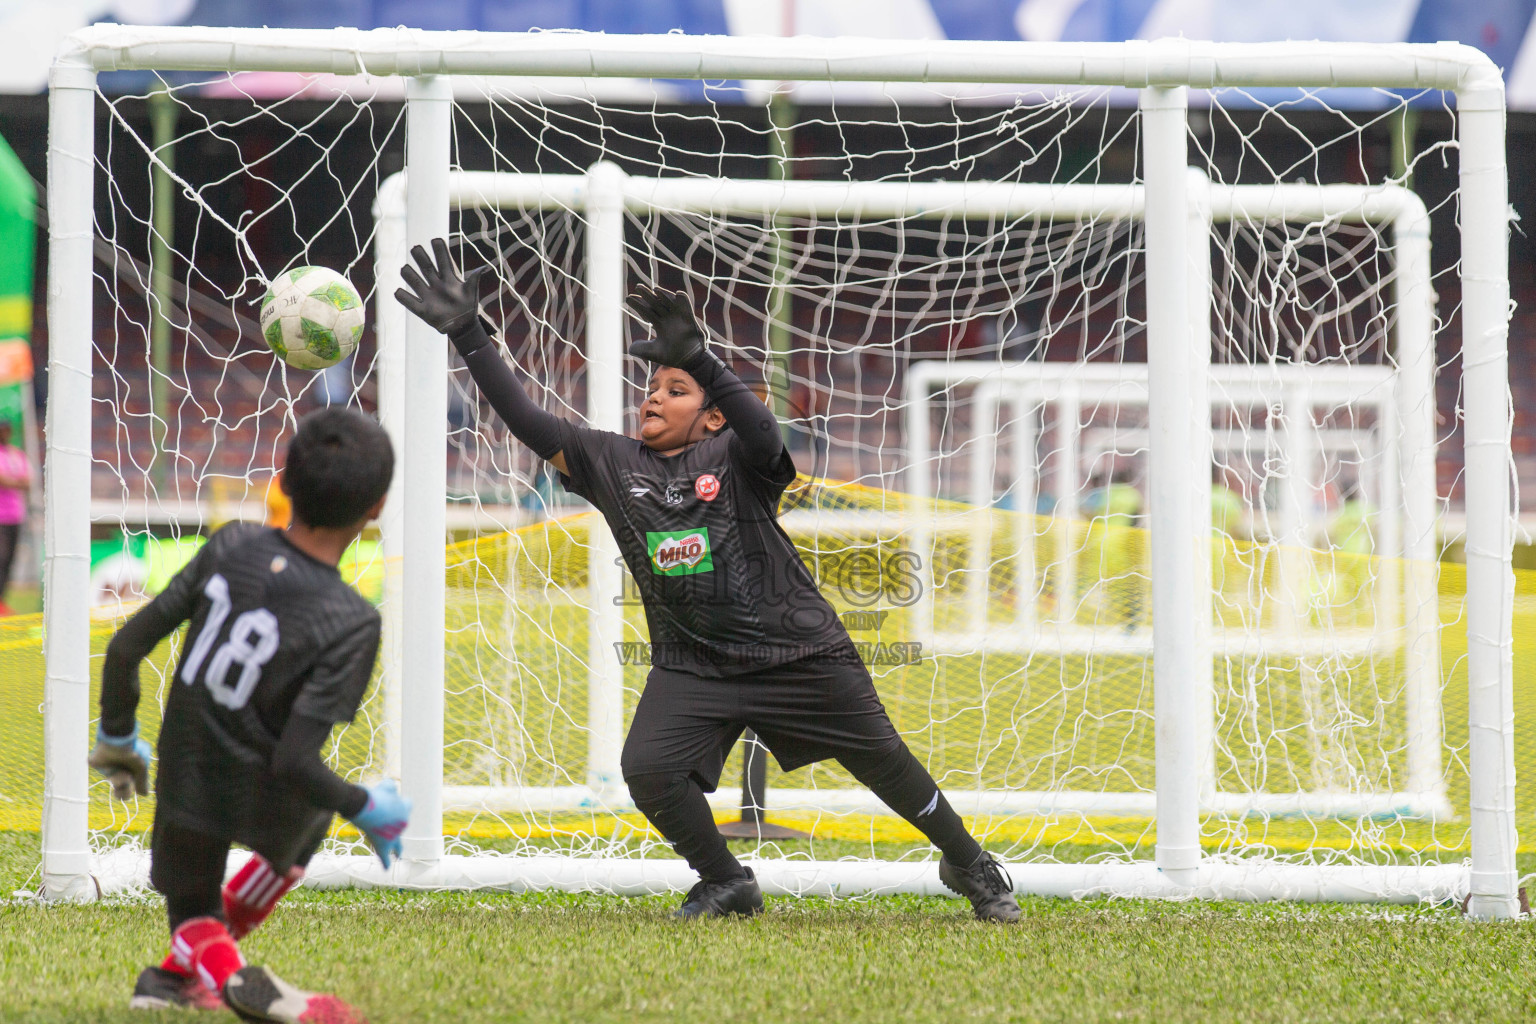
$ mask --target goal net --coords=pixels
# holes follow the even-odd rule
[[[392,63],[341,67],[329,33],[256,33],[244,66],[219,66],[212,29],[120,38],[96,29],[83,62],[162,71],[127,90],[55,83],[56,113],[105,121],[84,183],[59,174],[73,152],[58,131],[50,189],[97,195],[90,221],[51,223],[90,242],[52,254],[53,337],[85,336],[84,392],[51,375],[49,519],[60,538],[90,529],[88,587],[50,561],[49,643],[65,644],[88,606],[91,651],[223,521],[268,517],[267,490],[298,415],[329,401],[377,410],[395,437],[402,464],[384,519],[342,566],[387,622],[379,679],[356,722],[337,731],[332,764],[354,781],[397,775],[418,804],[402,866],[386,877],[344,825],[311,874],[317,884],[686,887],[689,875],[628,801],[617,754],[650,660],[642,611],[601,519],[507,433],[438,337],[407,318],[392,296],[408,246],[447,233],[460,263],[495,268],[484,308],[536,401],[565,417],[629,433],[647,369],[623,353],[643,329],[621,314],[624,293],[641,283],[686,291],[718,349],[779,411],[800,475],[781,503],[781,522],[854,637],[896,726],[970,824],[1031,892],[1402,899],[1458,898],[1477,886],[1465,858],[1491,857],[1480,913],[1500,913],[1513,810],[1509,757],[1477,745],[1481,727],[1511,736],[1497,695],[1476,699],[1483,647],[1508,634],[1507,597],[1476,588],[1508,568],[1507,518],[1472,499],[1493,486],[1473,438],[1508,454],[1508,430],[1472,414],[1505,407],[1500,308],[1472,291],[1468,249],[1431,231],[1480,228],[1453,169],[1468,117],[1444,101],[1460,83],[1456,52],[1420,81],[1382,65],[1372,113],[1342,117],[1329,91],[1204,88],[1129,90],[1024,60],[1011,78],[1060,86],[931,85],[881,64],[885,85],[828,82],[775,94],[748,79],[805,78],[788,40],[775,67],[723,63],[711,82],[498,77],[569,72],[565,39],[537,66],[518,35],[442,50],[430,35],[369,33]],[[939,891],[930,847],[833,763],[767,776],[767,817],[807,838],[747,843],[769,887],[788,892]],[[61,792],[80,786],[90,702],[57,698],[67,656],[51,648],[43,881],[140,884],[151,801],[119,806],[90,784],[87,845],[71,850]],[[356,358],[320,375],[285,368],[252,325],[267,280],[305,263],[340,269],[369,297],[370,327]],[[1396,179],[1383,152],[1394,123],[1429,102],[1441,109]],[[140,728],[153,739],[179,637],[146,666]],[[1439,563],[1439,529],[1465,517],[1469,567]],[[733,754],[714,801],[721,821],[738,816],[742,758]],[[1494,375],[1473,380],[1473,331],[1496,347]],[[1296,69],[1253,85],[1305,85],[1305,54]],[[658,55],[724,43],[653,40]],[[90,316],[75,281],[89,258]],[[79,740],[53,723],[74,706]],[[68,477],[73,440],[90,456]],[[629,56],[602,73],[637,75]]]

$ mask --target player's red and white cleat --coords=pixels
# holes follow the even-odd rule
[[[130,1009],[152,1009],[185,1008],[208,1010],[224,1009],[224,1004],[220,997],[194,977],[172,971],[159,966],[145,967],[138,978],[129,1005]]]
[[[280,979],[265,966],[245,966],[228,978],[223,989],[224,1003],[243,1020],[257,1022],[281,1022],[285,1024],[366,1024],[362,1015],[336,996],[306,992]]]

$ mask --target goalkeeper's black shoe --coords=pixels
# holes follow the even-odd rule
[[[140,973],[129,1003],[130,1009],[152,1009],[185,1008],[214,1010],[223,1008],[222,1000],[195,977],[183,975],[157,966],[148,966]]]
[[[305,992],[280,979],[267,968],[259,966],[245,966],[225,981],[223,992],[224,1003],[242,1020],[253,1022],[280,1022],[284,1024],[364,1024],[364,1018],[336,996]]]
[[[702,880],[690,890],[681,906],[672,916],[687,919],[736,915],[749,917],[762,912],[764,907],[762,892],[750,868],[743,868],[747,873],[745,878],[714,882]]]
[[[978,920],[1011,923],[1020,920],[1021,913],[1013,893],[1013,886],[1011,880],[1000,864],[990,853],[984,851],[976,863],[968,868],[958,867],[946,857],[941,858],[939,869],[940,880],[947,888],[968,899]]]

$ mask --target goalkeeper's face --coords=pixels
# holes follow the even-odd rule
[[[705,392],[689,373],[680,369],[660,366],[650,379],[645,400],[641,403],[639,437],[646,446],[663,454],[669,454],[704,439],[723,428],[725,419],[719,409],[708,404]]]

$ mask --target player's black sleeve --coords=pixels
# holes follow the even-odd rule
[[[140,696],[139,667],[141,662],[167,636],[193,615],[198,601],[205,553],[214,541],[210,540],[184,568],[173,577],[164,591],[130,618],[108,644],[102,671],[100,728],[109,736],[126,736],[133,730]]]
[[[558,421],[560,433],[559,444],[566,466],[566,472],[559,477],[566,490],[602,507],[603,475],[598,466],[607,462],[610,447],[618,436],[610,432],[583,426],[564,419]]]
[[[781,454],[786,452],[776,417],[764,402],[732,371],[716,360],[711,360],[712,371],[700,370],[711,379],[699,381],[721,412],[739,441],[739,451],[744,462],[761,470],[769,469],[779,462]]]
[[[482,324],[477,320],[472,326],[452,338],[476,384],[498,415],[517,438],[543,459],[548,460],[561,451],[559,418],[537,406],[529,397],[491,341]]]
[[[374,613],[350,632],[334,641],[310,671],[292,705],[291,716],[303,716],[333,724],[354,719],[365,695],[376,659],[380,637],[380,619]]]
[[[772,504],[776,503],[784,490],[797,477],[797,470],[788,448],[781,446],[777,457],[765,464],[754,461],[746,455],[741,439],[733,434],[729,438],[728,446],[734,460],[745,469],[747,481]]]
[[[701,360],[689,372],[697,378],[724,415],[732,431],[729,446],[734,459],[747,470],[747,475],[755,488],[771,501],[775,501],[797,474],[793,459],[782,440],[778,421],[767,405],[718,359],[712,356]]]
[[[349,818],[360,812],[367,803],[368,793],[363,788],[349,783],[330,770],[321,759],[320,753],[332,729],[333,722],[293,713],[289,717],[272,757],[271,771],[278,780],[296,791],[311,805],[339,813]]]

